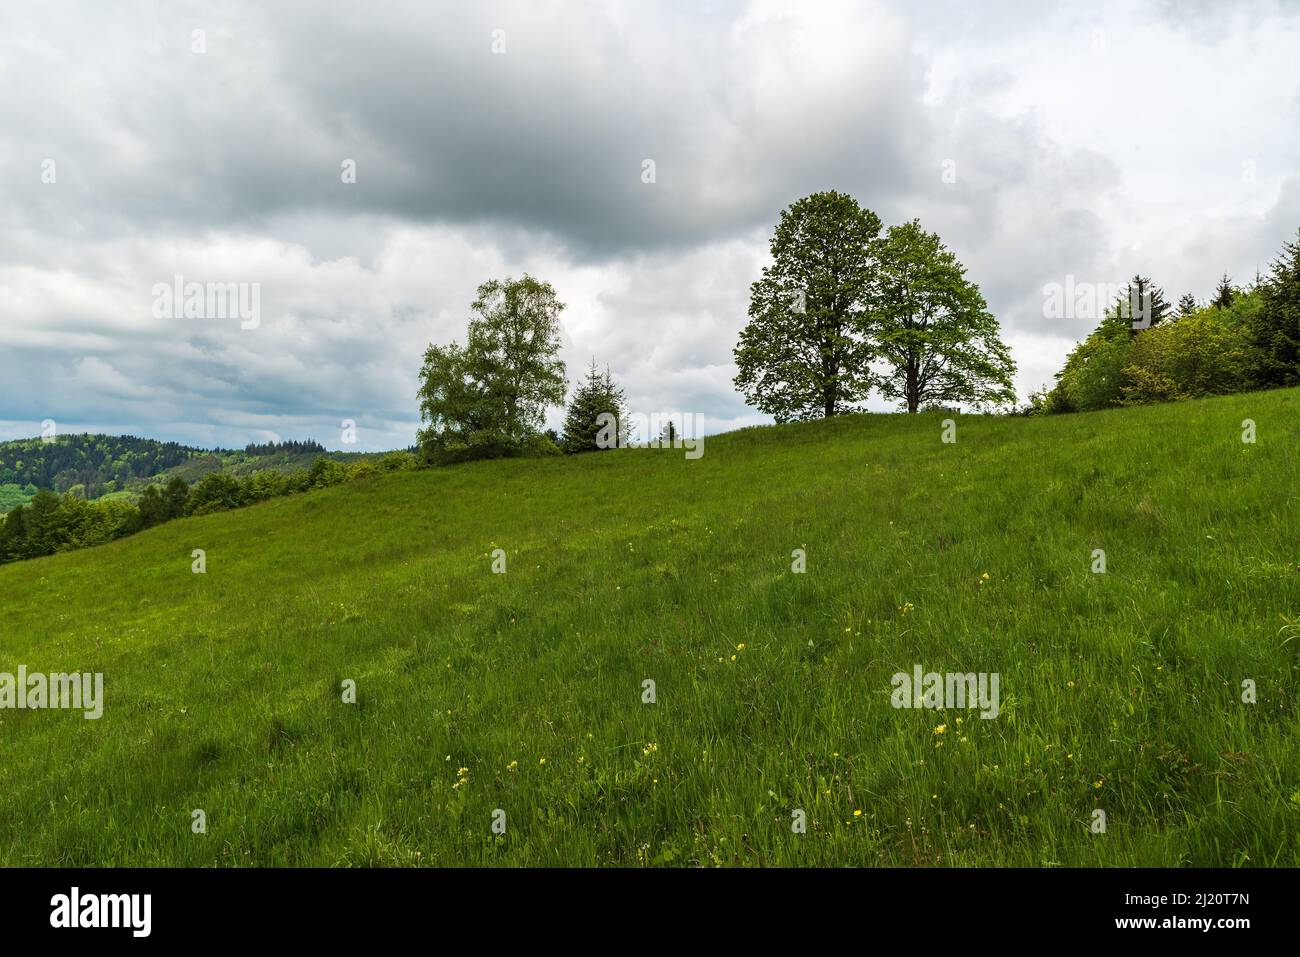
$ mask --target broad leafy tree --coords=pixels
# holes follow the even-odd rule
[[[751,405],[781,421],[826,417],[847,411],[868,395],[872,382],[870,367],[871,351],[864,334],[876,270],[872,246],[881,229],[878,217],[845,194],[822,191],[799,200],[783,211],[770,243],[772,261],[752,286],[748,321],[734,353],[738,372],[733,382]]]
[[[957,403],[989,408],[1015,402],[1012,377],[1016,369],[1008,348],[999,337],[999,327],[977,286],[966,277],[964,267],[934,234],[925,231],[916,220],[891,228],[878,244],[879,288],[871,323],[871,348],[888,367],[879,384],[883,396],[900,400],[910,414],[930,404]]]
[[[560,345],[559,314],[564,307],[549,284],[526,275],[519,279],[493,280],[480,285],[469,324],[466,345],[429,346],[424,358],[419,392],[421,419],[426,425],[419,434],[426,456],[435,460],[489,457],[517,454],[538,436],[546,407],[563,403],[566,385],[563,362],[557,357]]]

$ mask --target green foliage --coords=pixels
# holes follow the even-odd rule
[[[1102,326],[1074,349],[1067,358],[1065,367],[1058,377],[1058,384],[1048,402],[1051,411],[1091,411],[1121,404],[1125,382],[1124,372],[1132,342],[1127,323],[1103,322]]]
[[[347,463],[370,457],[363,453],[327,453],[319,443],[310,440],[252,444],[243,450],[205,450],[125,436],[71,435],[47,443],[37,439],[0,443],[0,473],[32,477],[32,483],[20,485],[15,482],[0,483],[0,513],[30,501],[39,488],[100,500],[110,496],[126,501],[142,501],[147,516],[152,516],[156,503],[146,489],[180,479],[183,485],[198,483],[208,474],[223,473],[242,479],[262,473],[280,473],[282,479],[263,478],[249,488],[254,501],[284,493],[286,478],[310,467],[321,454]],[[165,521],[184,513],[171,504],[160,520]],[[144,519],[146,527],[158,523],[150,517]],[[181,496],[182,505],[189,492],[187,486]]]
[[[908,413],[934,403],[965,403],[980,408],[1014,404],[1015,394],[1012,382],[1015,366],[1007,346],[999,339],[998,326],[977,286],[969,281],[962,266],[936,235],[923,230],[917,220],[890,228],[878,247],[879,267],[879,294],[871,319],[871,340],[877,358],[889,367],[878,383],[883,396],[901,400]]]
[[[1016,401],[1012,380],[1016,367],[977,286],[967,279],[963,267],[935,234],[925,232],[915,220],[892,228],[879,238],[880,220],[849,196],[829,191],[803,198],[784,211],[771,242],[772,262],[751,289],[750,317],[734,353],[738,370],[735,383],[748,402],[781,422],[840,414],[867,398],[873,386],[912,413],[931,404],[967,404],[979,408],[1009,405]],[[873,371],[874,361],[886,366],[882,376]]]
[[[326,449],[319,443],[313,440],[300,441],[296,440],[262,443],[249,443],[244,450],[247,455],[257,457],[276,456],[280,455],[295,456],[306,454],[316,455],[325,453]]]
[[[378,466],[380,471],[387,472],[403,471],[418,468],[418,459],[413,453],[403,450],[387,453],[381,458]]]
[[[1124,404],[1178,400],[1243,391],[1249,388],[1255,355],[1228,311],[1206,309],[1145,331],[1134,339],[1129,349],[1121,387]]]
[[[1251,343],[1257,350],[1260,358],[1254,377],[1256,384],[1264,388],[1300,384],[1300,231],[1296,240],[1285,243],[1282,252],[1272,264],[1268,278],[1257,289],[1261,301],[1259,310],[1248,324],[1247,333]]]
[[[562,444],[564,452],[573,453],[608,450],[625,445],[630,433],[624,390],[616,385],[608,369],[603,374],[598,372],[594,359],[585,380],[577,387],[567,409]]]
[[[565,450],[557,443],[552,432],[548,431],[535,433],[526,438],[522,447],[522,455],[526,457],[545,457],[563,454]]]
[[[1032,396],[1031,411],[1042,414],[1094,410],[1115,406],[1167,401],[1300,384],[1300,233],[1295,241],[1285,243],[1268,276],[1245,290],[1235,289],[1225,273],[1210,303],[1199,309],[1190,295],[1183,296],[1176,319],[1161,323],[1167,312],[1159,287],[1139,275],[1130,284],[1128,297],[1122,297],[1094,331],[1070,353],[1052,391]],[[1133,328],[1127,305],[1133,295],[1151,295],[1153,321],[1150,328]]]
[[[310,468],[290,473],[273,470],[257,471],[243,478],[221,472],[206,473],[192,489],[181,476],[172,476],[165,486],[148,485],[140,495],[138,506],[122,499],[87,501],[69,492],[59,496],[47,490],[36,491],[30,503],[16,507],[0,521],[0,563],[32,558],[104,543],[187,516],[204,516],[245,506],[271,498],[336,485],[348,480],[413,468],[417,460],[411,452],[404,451],[387,454],[379,466],[364,457],[349,465],[321,455]],[[538,455],[556,451],[547,439],[534,450]]]
[[[346,471],[346,481],[352,481],[366,479],[379,474],[379,470],[373,463],[368,460],[362,460],[349,466]]]
[[[141,518],[141,526],[145,528],[152,527],[163,522],[164,506],[161,492],[157,486],[149,485],[141,495],[137,505]]]
[[[296,475],[268,470],[255,473],[242,479],[243,492],[249,502],[261,501],[287,494],[293,491],[300,491],[305,487],[305,483],[297,484]]]
[[[847,416],[711,436],[704,458],[643,454],[518,459],[385,475],[248,509],[183,520],[103,547],[0,568],[5,660],[40,670],[105,672],[105,717],[93,723],[69,713],[0,713],[0,866],[913,866],[1298,867],[1300,589],[1294,503],[1300,389],[1050,418],[962,416],[957,444],[940,443],[940,416]],[[891,675],[918,665],[937,671],[1000,673],[1000,717],[890,707]],[[488,826],[495,808],[509,812],[508,833],[493,840]],[[808,545],[808,574],[791,573],[791,549]],[[191,833],[189,809],[207,809],[208,834]],[[207,575],[190,574],[192,548],[208,550]],[[1107,809],[1109,832],[1089,833],[1091,809]],[[1239,423],[1257,420],[1261,441],[1244,446]],[[1090,573],[1090,549],[1106,549],[1107,573]],[[508,573],[490,573],[495,546],[508,550]],[[1259,704],[1241,703],[1245,677],[1259,683]],[[357,679],[358,704],[339,700],[344,678]],[[639,703],[643,679],[657,682],[658,703]],[[791,834],[793,808],[807,812],[808,834]]]
[[[321,456],[314,463],[307,476],[307,483],[310,488],[324,488],[339,484],[347,480],[348,474],[347,467],[336,461]]]
[[[250,503],[251,499],[240,480],[232,476],[220,473],[214,473],[204,477],[191,491],[189,499],[189,514],[202,515],[241,507]]]
[[[565,390],[564,366],[559,357],[559,314],[564,307],[549,284],[525,275],[521,279],[491,280],[479,286],[465,347],[430,345],[425,354],[419,392],[421,419],[420,444],[427,461],[448,462],[522,454],[540,428],[546,407],[563,403]]]
[[[199,451],[173,442],[162,442],[130,436],[84,435],[58,435],[51,441],[35,438],[0,443],[0,486],[19,485],[64,492],[78,485],[84,486],[84,498],[96,498],[111,486],[118,487],[132,479],[153,476],[185,462]]]
[[[772,261],[751,288],[749,318],[734,353],[738,371],[733,383],[750,404],[781,422],[835,415],[848,411],[867,397],[873,382],[869,367],[871,351],[864,332],[876,268],[872,245],[882,227],[878,217],[847,195],[832,191],[812,194],[799,200],[783,211],[770,243]]]
[[[1214,296],[1211,301],[1210,305],[1220,309],[1229,307],[1233,302],[1235,295],[1235,290],[1228,275],[1225,272],[1218,284]]]
[[[39,490],[27,506],[20,506],[5,516],[0,532],[0,563],[32,558],[102,544],[138,531],[143,526],[140,511],[130,503],[118,501],[90,502],[71,494],[58,495],[47,490]]]
[[[31,557],[30,546],[27,536],[26,519],[26,506],[20,505],[6,514],[0,527],[0,563],[19,560]]]
[[[0,513],[7,512],[20,505],[27,504],[35,494],[37,490],[35,486],[30,484],[22,485],[15,483],[6,483],[0,486]]]
[[[1144,329],[1154,327],[1170,316],[1172,310],[1162,289],[1148,278],[1139,274],[1134,276],[1128,285],[1126,293],[1115,303],[1110,313],[1113,318],[1122,321],[1127,327],[1131,336]]]

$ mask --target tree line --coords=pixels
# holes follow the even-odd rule
[[[365,458],[349,465],[322,456],[309,468],[291,472],[263,471],[241,478],[220,472],[210,473],[192,486],[177,475],[163,485],[149,485],[136,503],[111,499],[89,501],[70,493],[58,494],[47,489],[39,490],[30,502],[7,513],[0,525],[0,564],[102,544],[178,518],[240,508],[269,498],[323,488],[381,473],[416,468],[416,456],[407,450],[387,453],[376,462]]]
[[[129,480],[156,475],[185,462],[200,451],[174,442],[163,442],[131,436],[86,435],[59,435],[50,439],[34,438],[0,443],[0,485],[32,486],[62,492],[79,487],[84,497],[91,498],[119,489]]]
[[[752,286],[749,319],[736,348],[736,384],[753,406],[781,421],[835,415],[855,409],[873,389],[912,412],[937,403],[965,403],[982,408],[1014,404],[1014,363],[980,292],[951,251],[913,220],[881,232],[881,220],[851,197],[834,191],[811,194],[783,211],[770,244],[772,262]],[[420,374],[420,448],[424,462],[435,464],[508,456],[588,452],[614,447],[627,439],[626,397],[607,368],[601,373],[595,361],[567,404],[562,435],[542,428],[546,408],[566,402],[565,364],[559,359],[561,302],[550,284],[525,274],[521,279],[491,280],[478,287],[464,344],[429,345]],[[605,434],[612,415],[617,442]]]
[[[1267,274],[1241,289],[1224,273],[1211,299],[1202,305],[1191,293],[1181,296],[1177,308],[1170,306],[1162,289],[1146,276],[1135,276],[1122,296],[1108,308],[1095,330],[1071,351],[1053,386],[1031,395],[1028,412],[1054,414],[1300,385],[1300,230],[1295,241],[1286,242]]]
[[[748,320],[735,349],[737,387],[751,404],[780,421],[834,416],[855,410],[874,390],[909,413],[958,403],[995,411],[1012,406],[1014,363],[982,295],[951,250],[914,220],[882,230],[880,218],[848,195],[832,191],[811,194],[783,210],[770,242],[771,261],[751,287]],[[146,487],[137,502],[98,500],[42,489],[0,522],[0,563],[103,543],[182,516],[206,514],[383,472],[476,459],[599,451],[626,442],[628,413],[625,391],[594,361],[568,401],[562,433],[542,428],[547,407],[564,404],[568,385],[560,352],[560,302],[552,285],[528,275],[482,283],[472,304],[465,344],[428,345],[418,391],[421,425],[416,448],[346,465],[324,456],[297,472],[261,471],[241,479],[218,471],[191,486],[179,477]],[[1208,304],[1181,296],[1176,311],[1151,279],[1136,275],[1090,336],[1072,350],[1053,388],[1034,394],[1024,413],[1054,413],[1300,384],[1300,233],[1273,262],[1268,277],[1240,290],[1224,275]],[[130,437],[80,436],[0,444],[0,480],[37,484],[81,476],[153,474],[191,458],[195,449]],[[249,456],[324,451],[317,442],[248,444]],[[1134,322],[1133,303],[1140,303],[1142,322]],[[617,441],[608,441],[611,416]]]
[[[318,442],[309,440],[297,440],[277,441],[265,443],[249,443],[244,450],[247,455],[261,457],[284,454],[292,456],[312,454],[324,454],[327,450]]]

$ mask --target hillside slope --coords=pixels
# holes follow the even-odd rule
[[[513,864],[1300,865],[1300,774],[1296,679],[1300,658],[1300,390],[1047,419],[960,418],[956,444],[942,444],[940,416],[860,416],[711,437],[697,462],[674,450],[632,450],[563,459],[495,462],[387,476],[167,525],[100,548],[0,567],[0,671],[103,671],[106,705],[99,721],[66,711],[0,711],[0,863],[12,865]],[[923,670],[999,673],[1000,714],[892,708],[891,675]],[[194,548],[206,550],[207,574],[190,572]],[[506,574],[492,574],[492,549],[507,552]],[[807,549],[807,573],[790,570],[795,548]],[[1258,442],[1242,444],[1244,418],[1257,422]],[[356,680],[357,704],[340,700],[343,680]],[[1256,682],[1258,703],[1242,703],[1242,680]],[[491,833],[494,810],[506,811],[506,835]],[[1107,573],[1093,574],[1093,549],[1105,549]],[[193,810],[206,812],[207,833],[192,833]],[[796,809],[806,814],[807,834],[791,833]],[[656,704],[642,703],[644,680],[655,681]],[[1106,833],[1091,833],[1098,808],[1106,813]]]

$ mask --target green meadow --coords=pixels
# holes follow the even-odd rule
[[[698,461],[669,448],[492,462],[378,476],[225,513],[182,519],[105,546],[0,567],[0,672],[103,672],[104,715],[97,721],[66,710],[0,710],[0,862],[6,865],[1113,866],[1295,866],[1300,864],[1300,389],[1049,418],[958,416],[955,443],[941,442],[943,415],[860,415],[710,436]],[[924,671],[999,674],[1000,712],[893,708],[891,677]],[[205,550],[206,574],[192,573],[193,549]],[[1257,441],[1243,443],[1243,419],[1256,422]],[[493,573],[493,549],[505,551],[506,572]],[[806,572],[792,571],[794,549],[806,552]]]

